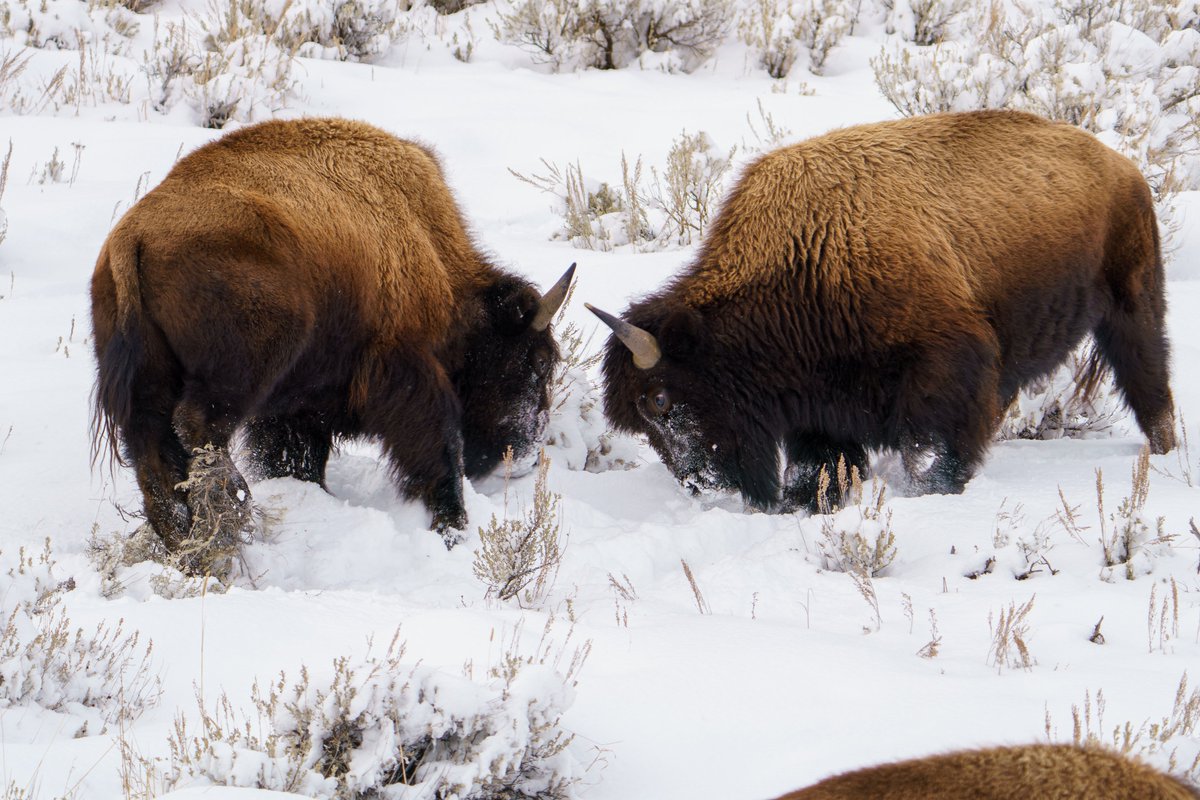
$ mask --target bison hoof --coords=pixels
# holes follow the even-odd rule
[[[816,498],[812,496],[806,498],[797,494],[785,493],[780,502],[772,509],[774,513],[785,515],[806,512],[810,515],[821,513]]]
[[[464,530],[467,523],[467,516],[464,508],[445,511],[434,511],[431,530],[441,535],[448,551],[455,546],[465,540]]]
[[[1175,434],[1173,426],[1162,425],[1152,432],[1148,438],[1150,449],[1152,454],[1159,455],[1165,454],[1174,449],[1176,445]]]

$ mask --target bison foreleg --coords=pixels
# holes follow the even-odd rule
[[[434,484],[425,497],[425,501],[432,514],[431,529],[441,535],[448,550],[463,540],[462,531],[467,525],[467,516],[463,499],[463,480],[461,475],[446,478]]]
[[[900,430],[899,445],[914,488],[921,493],[960,494],[984,459],[998,423],[1003,397],[1012,393],[1013,387],[1001,384],[1000,351],[996,332],[979,316],[977,308],[964,311],[961,330],[951,330],[945,338],[924,348],[910,366],[898,394],[897,425]],[[932,462],[923,473],[913,474],[912,470],[928,455],[932,455]]]
[[[921,494],[961,494],[984,458],[994,430],[998,407],[995,393],[989,385],[977,393],[978,403],[969,398],[942,406],[940,413],[931,414],[927,429],[933,432],[920,438],[913,431],[905,436],[901,451],[904,465],[914,489]],[[922,472],[915,471],[930,457],[928,467]]]
[[[785,447],[788,463],[785,471],[782,510],[786,512],[805,509],[812,513],[825,513],[842,505],[845,491],[852,481],[866,473],[868,461],[865,449],[860,445],[850,442],[836,442],[820,436],[796,432],[786,440]]]
[[[932,461],[927,469],[922,473],[908,476],[920,494],[961,494],[972,475],[974,470],[960,455],[937,448]]]
[[[431,529],[442,535],[448,549],[461,540],[460,531],[466,527],[467,516],[463,499],[464,462],[460,403],[444,370],[432,357],[415,354],[405,360],[395,355],[388,362],[367,369],[372,378],[371,397],[362,414],[368,432],[381,436],[386,452],[406,498],[424,501],[432,516]]]
[[[431,513],[431,530],[441,535],[448,550],[463,539],[461,532],[466,526],[467,518],[463,497],[463,473],[461,436],[453,429],[442,427],[443,442],[434,454],[415,454],[411,452],[400,452],[394,448],[389,448],[394,463],[399,463],[404,475],[402,485],[407,498],[422,501]],[[432,458],[422,458],[422,455],[432,455]]]

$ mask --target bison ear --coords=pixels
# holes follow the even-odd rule
[[[492,287],[489,293],[488,306],[496,329],[505,335],[514,335],[524,332],[532,324],[540,305],[541,298],[536,289],[522,282],[512,281],[503,281]]]
[[[703,320],[698,312],[688,307],[680,307],[671,310],[663,321],[657,338],[664,352],[675,358],[685,358],[694,354],[702,347],[704,335]]]

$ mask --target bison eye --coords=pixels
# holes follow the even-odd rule
[[[664,415],[671,409],[671,402],[667,392],[664,388],[660,388],[648,394],[647,404],[651,413],[658,415]]]
[[[551,356],[548,352],[541,350],[535,350],[532,354],[532,365],[535,372],[539,378],[544,378],[548,376],[553,366],[553,361]]]

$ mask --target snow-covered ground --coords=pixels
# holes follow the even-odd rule
[[[897,555],[872,583],[877,609],[849,574],[824,568],[820,520],[749,512],[732,496],[689,497],[643,442],[617,441],[637,467],[594,472],[569,469],[570,451],[552,447],[549,487],[562,496],[563,560],[550,594],[530,609],[492,599],[472,568],[480,524],[504,512],[505,482],[496,476],[465,487],[471,526],[465,543],[447,553],[422,507],[398,500],[372,444],[348,444],[329,464],[329,491],[287,479],[251,486],[266,515],[265,536],[247,547],[242,575],[227,593],[166,600],[152,590],[150,563],[121,571],[122,591],[110,592],[86,554],[90,537],[134,530],[140,499],[130,472],[90,468],[88,427],[92,378],[88,284],[98,247],[119,215],[183,153],[217,136],[180,111],[164,115],[111,103],[50,116],[19,116],[0,108],[0,145],[14,143],[8,185],[0,201],[9,222],[0,255],[0,558],[7,570],[19,548],[37,552],[51,539],[57,578],[76,582],[62,597],[72,625],[87,631],[118,622],[152,642],[151,670],[161,679],[161,698],[130,724],[80,730],[84,709],[0,704],[0,791],[15,783],[15,797],[126,797],[121,749],[162,758],[177,713],[197,719],[197,691],[249,709],[251,685],[307,666],[315,680],[330,677],[333,658],[379,650],[399,627],[410,660],[458,676],[470,662],[478,675],[499,662],[508,640],[532,654],[551,615],[554,647],[592,643],[563,726],[577,735],[571,750],[589,769],[583,795],[594,800],[765,798],[858,765],[970,746],[1072,736],[1072,707],[1104,693],[1103,737],[1120,723],[1168,715],[1183,672],[1200,662],[1200,539],[1188,529],[1200,501],[1200,449],[1153,457],[1145,517],[1171,540],[1144,546],[1127,581],[1124,567],[1103,567],[1096,471],[1103,471],[1103,522],[1111,529],[1144,439],[1130,420],[1100,439],[1000,442],[961,496],[894,497],[888,504]],[[897,114],[877,89],[867,61],[880,47],[869,26],[832,53],[824,76],[778,83],[765,75],[740,45],[728,45],[691,75],[644,69],[547,73],[492,41],[467,64],[414,36],[371,65],[299,59],[300,96],[281,116],[341,114],[434,145],[480,245],[546,287],[577,261],[577,289],[565,317],[589,334],[598,328],[582,301],[617,311],[685,264],[693,249],[597,252],[550,239],[562,224],[550,197],[509,174],[577,161],[588,175],[617,184],[622,153],[661,166],[680,131],[705,131],[719,148],[753,143],[759,104],[796,138]],[[1200,192],[1181,198],[1182,231],[1168,271],[1174,397],[1194,443],[1200,439]],[[1033,599],[1025,624],[1030,667],[998,665],[992,646],[1001,615]],[[510,512],[531,503],[533,476],[513,479]],[[1172,740],[1185,768],[1200,750],[1195,731]],[[66,165],[61,182],[38,180],[54,151]],[[176,798],[285,796],[189,789]],[[1078,509],[1076,531],[1054,521],[1063,501]],[[1029,548],[1046,564],[1023,581]],[[0,610],[6,606],[11,576],[0,575]],[[689,566],[705,605],[703,614],[682,562]],[[885,478],[896,474],[894,459],[877,464]],[[590,436],[595,424],[560,423]],[[936,617],[937,655],[927,657]],[[1088,640],[1101,618],[1102,645]]]

